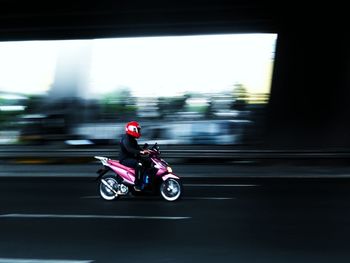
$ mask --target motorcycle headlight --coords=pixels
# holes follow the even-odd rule
[[[168,166],[167,169],[168,172],[171,173],[172,173],[172,168]]]

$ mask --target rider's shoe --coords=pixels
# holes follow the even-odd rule
[[[139,192],[140,191],[142,190],[140,186],[138,186],[134,185],[134,190]]]

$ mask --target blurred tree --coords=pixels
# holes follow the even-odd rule
[[[12,94],[8,94],[4,93],[5,94],[0,94],[0,129],[4,129],[16,127],[17,125],[17,117],[24,113],[23,112],[26,106],[26,102],[27,98],[23,96],[19,95],[17,98],[15,93],[12,98],[11,95]],[[23,107],[22,109],[20,108],[15,108],[18,107]],[[10,97],[6,96],[9,95]]]
[[[183,111],[185,107],[186,103],[186,101],[189,97],[189,95],[188,94],[184,94],[186,95],[175,97],[159,97],[158,100],[158,107],[159,113],[161,117],[162,118],[166,117],[168,114],[176,112]]]
[[[102,111],[105,118],[110,119],[123,119],[128,118],[132,116],[135,116],[137,108],[136,106],[135,99],[132,95],[130,89],[127,87],[120,87],[116,91],[105,94],[101,101]]]
[[[40,111],[45,102],[46,97],[39,95],[29,95],[28,97],[27,106],[25,112],[27,114],[35,113]]]
[[[208,105],[205,110],[205,117],[209,119],[213,117],[214,115],[213,109],[213,105],[212,98],[210,98],[209,102],[208,100]]]
[[[245,85],[241,84],[238,83],[234,85],[233,94],[233,102],[231,106],[231,109],[240,111],[245,110],[248,103],[249,96],[247,90],[244,86]]]

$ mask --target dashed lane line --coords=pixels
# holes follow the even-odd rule
[[[17,258],[0,258],[0,263],[90,263],[95,261],[89,260],[68,260],[62,259],[62,260],[44,259],[35,259]]]
[[[189,200],[228,200],[237,199],[234,197],[182,197],[182,199]],[[80,198],[84,199],[101,199],[101,197],[99,196],[84,196]]]
[[[191,217],[183,216],[146,216],[124,215],[93,215],[71,214],[20,214],[15,213],[11,214],[0,214],[0,218],[12,218],[19,219],[23,218],[30,219],[139,219],[160,220],[178,220],[191,219]]]
[[[184,186],[199,187],[257,187],[260,185],[252,184],[184,184]]]

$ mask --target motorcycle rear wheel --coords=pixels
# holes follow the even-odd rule
[[[167,201],[173,201],[177,200],[181,197],[183,188],[181,181],[178,180],[173,178],[168,178],[167,180],[163,181],[160,185],[160,193],[163,198]]]
[[[118,190],[118,186],[119,184],[116,177],[112,175],[104,175],[101,179],[99,185],[99,191],[100,195],[103,199],[108,201],[112,201],[118,198],[120,196],[114,192],[117,192]]]

